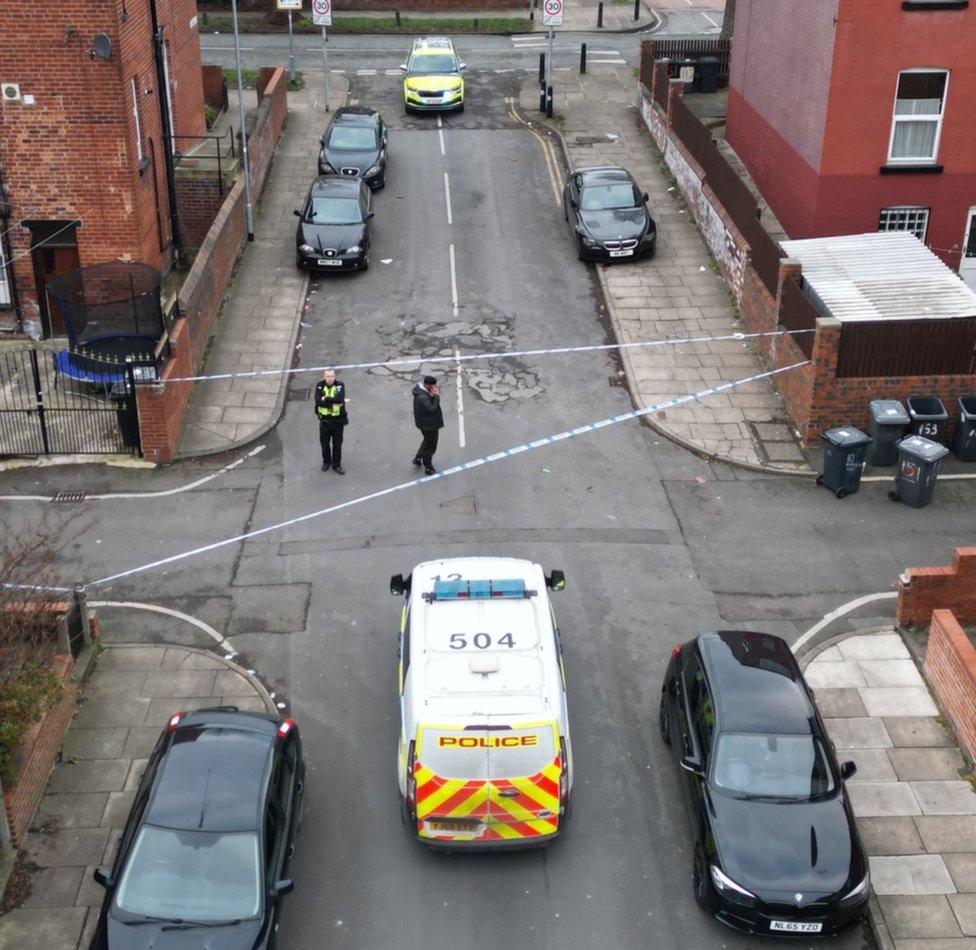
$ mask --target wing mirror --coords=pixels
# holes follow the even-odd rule
[[[703,773],[700,761],[695,757],[686,755],[681,757],[680,762],[681,767],[687,771],[697,776],[701,777]]]
[[[400,70],[406,72],[407,68],[407,64],[406,63],[402,63],[398,66]]]
[[[320,139],[320,143],[323,147],[327,145],[327,140],[325,136],[323,135]]]
[[[366,220],[370,219],[374,217],[375,212],[371,211],[370,211],[366,213],[365,218]]]
[[[110,868],[104,867],[97,867],[93,873],[93,879],[102,887],[107,888],[111,887],[113,883],[113,880]]]
[[[466,63],[462,62],[460,63],[459,64],[459,71],[463,72],[466,68]]]
[[[851,778],[857,771],[857,764],[853,761],[846,761],[841,766],[841,778],[846,781]]]
[[[293,212],[294,215],[300,218],[301,216],[301,211],[298,209],[294,209]]]
[[[646,203],[649,199],[649,195],[646,191],[642,195],[642,201]]]
[[[272,889],[272,896],[277,899],[291,893],[294,889],[294,881],[291,879],[284,879],[276,882]]]
[[[405,579],[402,574],[392,575],[390,582],[390,593],[394,596],[401,596],[410,591],[411,583],[411,577],[410,575]]]
[[[553,569],[550,574],[546,576],[546,586],[555,591],[560,591],[564,590],[566,585],[565,576],[563,571]]]

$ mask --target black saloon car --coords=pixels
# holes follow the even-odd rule
[[[321,148],[318,160],[318,175],[339,174],[349,177],[362,177],[372,189],[383,188],[386,183],[387,152],[388,132],[379,113],[374,110],[360,106],[349,106],[337,110],[321,139]]]
[[[641,192],[629,172],[617,166],[594,166],[577,169],[570,174],[565,184],[563,195],[564,214],[573,230],[579,260],[610,262],[629,260],[653,255],[656,247],[656,226],[647,209],[648,194]]]
[[[856,770],[852,761],[839,768],[824,726],[792,652],[782,639],[768,634],[725,631],[705,634],[673,649],[659,702],[662,739],[673,747],[679,766],[694,840],[693,885],[697,903],[724,924],[757,935],[791,936],[832,935],[862,919],[869,893],[868,867],[843,784]]]
[[[361,178],[347,178],[340,175],[327,175],[316,178],[301,209],[294,212],[300,219],[296,232],[296,263],[299,268],[322,271],[337,270],[366,270],[369,266],[370,226],[369,221],[373,217],[371,191]]]
[[[111,868],[99,868],[93,876],[107,890],[90,950],[186,950],[205,947],[214,950],[269,950],[274,947],[283,896],[293,889],[287,873],[302,808],[304,765],[298,731],[292,720],[239,711],[231,705],[172,716],[146,765]]]

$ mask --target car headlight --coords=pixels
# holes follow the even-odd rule
[[[363,177],[369,177],[379,172],[381,167],[380,164],[375,164],[369,168],[363,173]]]
[[[299,244],[298,250],[302,253],[307,255],[311,255],[315,253],[315,249],[310,245],[306,243]]]
[[[739,885],[729,877],[715,864],[710,864],[709,867],[713,884],[717,892],[726,899],[736,903],[748,906],[754,903],[757,899],[755,895]]]
[[[354,245],[348,248],[347,248],[345,253],[359,253],[362,249],[360,245]]]
[[[582,230],[577,230],[577,234],[585,247],[594,248],[599,247],[599,242],[592,238]]]
[[[866,872],[862,880],[851,890],[840,899],[839,904],[842,906],[849,906],[861,902],[867,896],[870,884],[870,877],[869,872]]]

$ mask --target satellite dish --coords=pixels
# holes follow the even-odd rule
[[[93,39],[93,47],[91,51],[92,57],[104,60],[110,59],[112,52],[112,47],[110,38],[107,33],[102,32],[95,35]]]

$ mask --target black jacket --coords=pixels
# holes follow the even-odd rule
[[[339,416],[327,416],[326,419],[344,425],[348,423],[348,418],[345,406],[346,394],[344,384],[337,379],[334,384],[337,389],[335,397],[326,397],[323,393],[325,386],[324,380],[320,380],[315,387],[315,399],[314,406],[316,413],[316,417],[322,421],[323,417],[319,416],[318,411],[319,407],[331,406],[337,403],[341,405]]]
[[[440,397],[431,395],[420,381],[413,388],[413,403],[415,426],[422,431],[438,430],[444,426],[443,416],[440,404]]]

